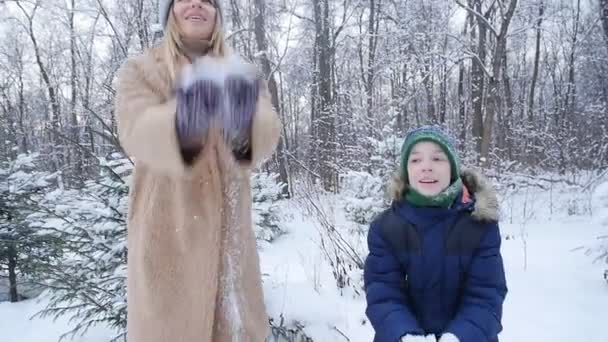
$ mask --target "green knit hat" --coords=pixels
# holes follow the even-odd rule
[[[438,144],[447,155],[451,169],[451,183],[458,179],[460,174],[460,163],[453,139],[444,131],[438,126],[432,125],[434,126],[423,126],[409,131],[403,143],[401,150],[401,170],[405,182],[409,184],[407,169],[407,163],[411,150],[418,142],[425,141],[430,141]]]

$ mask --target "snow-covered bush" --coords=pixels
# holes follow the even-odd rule
[[[104,324],[116,330],[118,339],[125,334],[126,326],[126,260],[127,256],[126,239],[126,223],[128,183],[131,167],[130,161],[118,157],[112,160],[101,160],[102,170],[97,180],[87,181],[82,189],[72,190],[57,189],[48,193],[37,204],[37,212],[28,217],[29,225],[38,229],[51,232],[58,239],[64,242],[64,257],[56,267],[52,268],[45,274],[49,304],[37,315],[57,317],[67,315],[74,324],[73,329],[65,333],[61,338],[86,332],[89,328],[98,324]]]
[[[295,322],[291,325],[285,323],[285,318],[281,315],[278,319],[278,321],[272,318],[269,319],[271,333],[265,342],[313,342],[313,339],[307,336],[304,331],[304,327],[301,323]]]
[[[46,230],[37,229],[28,225],[25,219],[33,210],[32,204],[54,183],[55,179],[54,175],[42,170],[38,164],[39,156],[36,152],[32,154],[20,154],[13,160],[0,161],[0,278],[8,280],[9,293],[7,293],[9,301],[17,301],[25,298],[23,293],[28,293],[35,289],[35,285],[47,268],[54,264],[61,254],[60,241]]]
[[[269,242],[271,242],[279,236],[285,233],[284,229],[281,226],[279,214],[279,209],[277,202],[284,198],[282,191],[286,184],[278,181],[279,174],[273,173],[256,173],[251,176],[252,206],[252,211],[254,227],[257,239]]]
[[[341,182],[343,186],[342,194],[344,201],[345,211],[348,219],[360,225],[368,225],[376,215],[386,208],[384,201],[385,188],[383,179],[365,172],[351,171],[342,176]]]
[[[337,220],[336,213],[340,210],[339,205],[334,196],[312,186],[302,194],[300,203],[305,214],[313,223],[319,234],[319,247],[322,254],[329,264],[337,288],[341,291],[346,288],[352,288],[355,293],[362,293],[362,274],[365,252],[362,247],[360,234],[353,234],[349,226],[341,223]]]
[[[597,223],[608,227],[608,180],[598,186],[595,190],[592,199],[592,208],[594,219]]]

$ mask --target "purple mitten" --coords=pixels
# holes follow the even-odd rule
[[[209,129],[211,118],[214,114],[218,112],[222,94],[222,90],[220,86],[214,82],[209,80],[198,80],[187,89],[177,89],[177,102],[176,128],[179,141],[182,147],[193,147],[200,146]]]
[[[250,148],[251,132],[253,118],[257,108],[257,103],[260,91],[260,80],[256,78],[251,79],[243,76],[230,75],[226,78],[224,87],[226,96],[224,106],[224,114],[222,119],[224,139],[231,146],[237,159],[245,159]]]
[[[179,143],[182,150],[182,155],[186,163],[191,163],[200,151],[209,129],[212,118],[219,111],[222,97],[223,90],[216,82],[206,79],[202,79],[190,84],[188,88],[178,88],[176,91],[177,109],[176,118],[176,131]]]

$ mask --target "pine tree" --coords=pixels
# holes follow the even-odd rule
[[[257,241],[262,241],[271,242],[281,235],[285,233],[284,230],[280,225],[279,208],[277,202],[285,197],[284,190],[286,184],[277,180],[281,176],[276,173],[271,174],[267,173],[256,173],[251,176],[252,200],[252,213],[255,233]]]
[[[5,160],[0,162],[0,277],[7,277],[9,281],[9,301],[15,302],[25,298],[19,289],[18,283],[23,282],[26,287],[30,287],[38,281],[46,270],[56,264],[56,260],[61,256],[60,242],[49,231],[29,226],[25,220],[26,216],[33,212],[33,204],[53,182],[53,175],[44,171],[39,171],[37,163],[39,154],[21,154],[14,160]]]
[[[38,212],[27,217],[30,225],[44,229],[52,229],[57,239],[64,241],[65,257],[60,265],[46,273],[49,304],[37,315],[43,317],[50,316],[57,317],[67,315],[76,323],[73,329],[62,335],[62,339],[77,334],[86,332],[90,327],[100,324],[104,324],[116,330],[116,340],[125,334],[127,309],[126,304],[126,217],[128,194],[128,179],[132,167],[130,161],[118,157],[113,160],[101,159],[102,171],[97,179],[86,182],[81,190],[66,190],[58,189],[48,193],[38,204]]]

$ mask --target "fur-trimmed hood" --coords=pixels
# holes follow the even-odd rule
[[[480,173],[470,169],[461,171],[461,177],[463,184],[474,198],[475,200],[475,208],[472,214],[474,218],[480,221],[499,221],[499,209],[497,193],[495,189],[488,179]]]
[[[475,207],[471,215],[478,221],[499,221],[499,208],[497,194],[495,189],[487,178],[477,171],[470,169],[463,169],[460,174],[463,184],[466,188],[471,196],[475,199]],[[397,201],[401,201],[405,192],[407,191],[408,186],[400,175],[396,175],[393,179],[389,187],[393,200]]]

